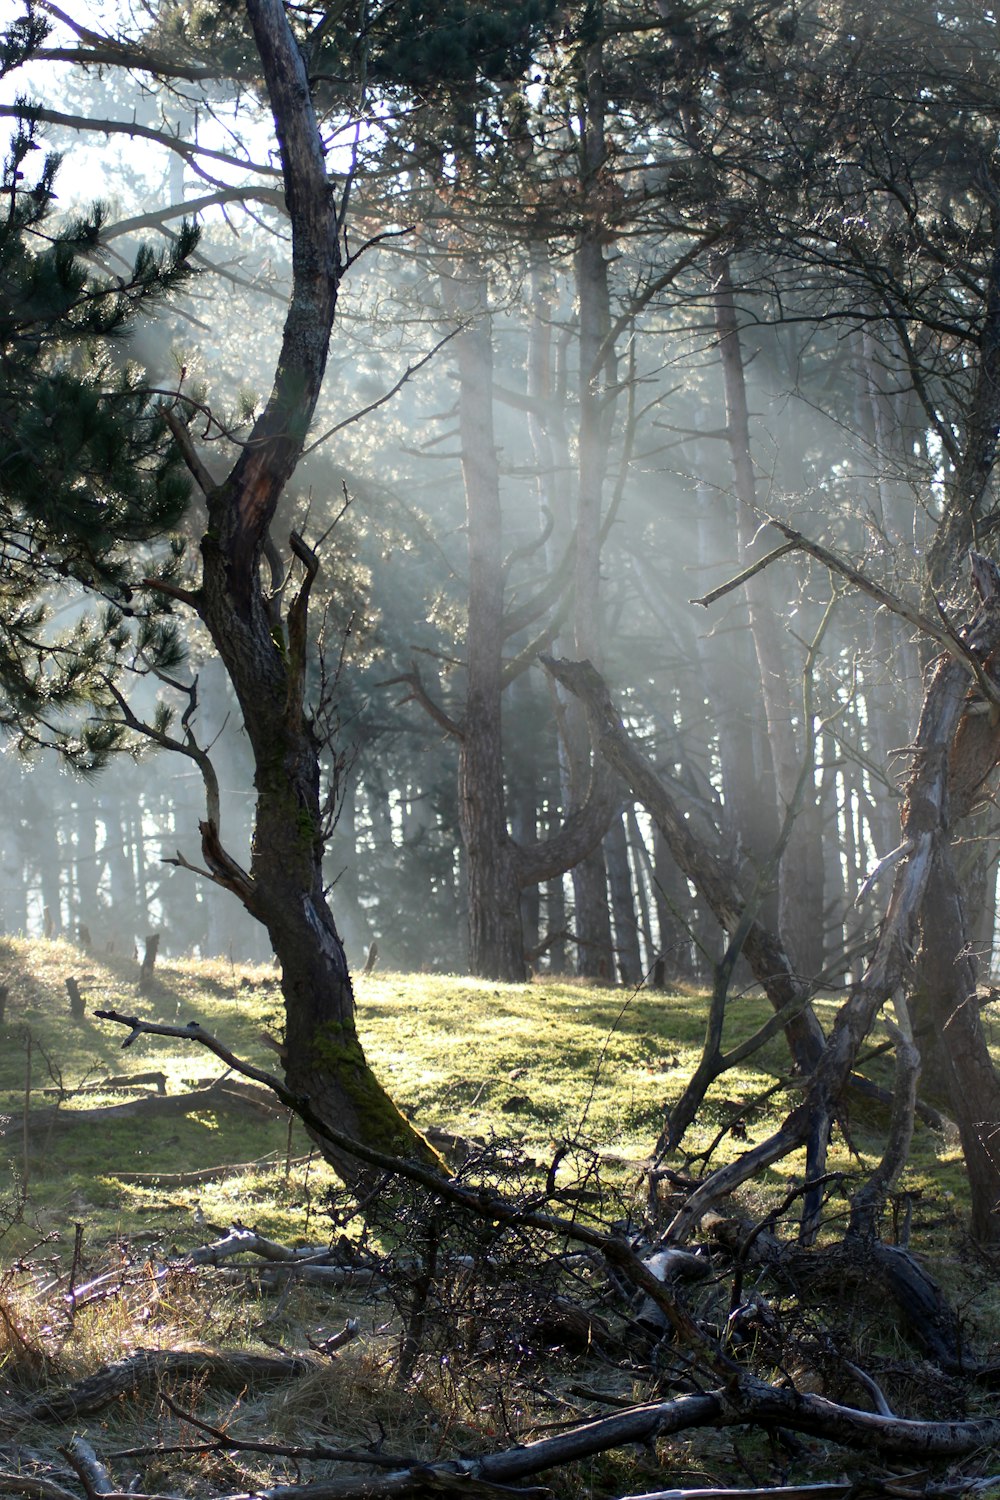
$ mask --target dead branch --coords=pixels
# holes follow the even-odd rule
[[[203,1351],[165,1350],[139,1350],[133,1355],[104,1367],[74,1386],[42,1396],[30,1406],[28,1414],[33,1421],[65,1421],[97,1412],[124,1394],[154,1388],[162,1379],[173,1376],[184,1378],[195,1377],[220,1383],[241,1385],[270,1379],[285,1380],[306,1374],[317,1368],[317,1361],[303,1356],[262,1355],[235,1351],[222,1354]]]
[[[377,1468],[398,1468],[408,1463],[407,1458],[366,1449],[356,1450],[331,1447],[326,1444],[292,1445],[256,1440],[241,1439],[207,1422],[193,1413],[181,1407],[165,1392],[160,1392],[160,1398],[165,1406],[185,1423],[215,1440],[211,1445],[198,1445],[197,1451],[247,1452],[302,1461],[328,1461],[362,1464]],[[155,1453],[171,1451],[159,1444],[155,1449],[147,1450]],[[137,1456],[145,1450],[130,1450],[125,1456]],[[344,1338],[341,1334],[334,1336],[336,1341]],[[180,1451],[191,1451],[190,1444]]]
[[[775,561],[796,549],[796,543],[788,542],[774,549],[732,578],[704,595],[688,601],[706,608],[714,602],[741,587]]]
[[[982,685],[982,670],[977,655],[950,624],[939,607],[940,619],[933,618],[874,581],[863,572],[831,549],[778,520],[768,517],[767,521],[788,539],[787,544],[777,548],[708,594],[689,602],[706,606],[741,586],[768,565],[793,550],[804,552],[846,580],[882,607],[902,618],[963,663]],[[997,689],[988,683],[983,692],[997,702]]]
[[[33,1133],[54,1128],[100,1128],[116,1120],[129,1119],[167,1118],[203,1110],[234,1107],[275,1116],[283,1113],[269,1092],[248,1089],[246,1085],[230,1079],[218,1079],[206,1087],[175,1095],[148,1094],[118,1104],[82,1109],[68,1109],[57,1106],[33,1109],[26,1115],[6,1114],[0,1124],[0,1140],[25,1130]]]
[[[970,648],[963,642],[961,651],[951,651],[939,659],[926,695],[916,742],[916,752],[903,810],[903,838],[912,845],[906,859],[897,868],[891,897],[869,965],[838,1014],[833,1031],[813,1071],[805,1099],[769,1138],[710,1176],[678,1212],[669,1232],[673,1240],[684,1240],[707,1210],[761,1171],[806,1144],[808,1180],[819,1180],[825,1172],[826,1152],[837,1105],[852,1072],[861,1045],[885,999],[902,989],[910,966],[916,923],[937,851],[948,835],[949,752],[963,711]],[[718,860],[698,843],[647,758],[629,737],[600,676],[590,664],[546,661],[547,669],[584,703],[595,747],[651,811],[686,874],[695,881],[729,932],[740,922],[742,902]],[[781,1004],[792,997],[794,978],[786,956],[769,933],[753,924],[744,948],[755,974],[763,950],[772,956],[758,977],[773,1004],[777,978],[782,982]],[[1000,614],[984,604],[970,624],[968,636],[983,659],[1000,643]],[[818,1224],[819,1200],[814,1192],[805,1199],[803,1236],[810,1239]]]
[[[80,1500],[76,1494],[51,1480],[43,1477],[29,1474],[0,1471],[0,1493],[24,1495],[30,1500]]]
[[[129,1047],[143,1034],[187,1039],[208,1048],[234,1071],[271,1089],[281,1103],[294,1112],[312,1133],[395,1178],[415,1184],[477,1218],[485,1217],[498,1223],[539,1229],[594,1248],[661,1309],[678,1338],[698,1354],[710,1370],[731,1372],[734,1367],[643,1262],[623,1235],[610,1234],[578,1221],[517,1206],[492,1190],[467,1187],[417,1160],[396,1158],[334,1128],[314,1111],[308,1099],[299,1097],[274,1075],[242,1060],[194,1021],[182,1027],[156,1023],[110,1010],[94,1012],[96,1017],[130,1029],[122,1047]]]
[[[329,1263],[331,1259],[330,1245],[318,1245],[299,1247],[290,1247],[261,1236],[251,1229],[234,1225],[228,1234],[218,1241],[189,1252],[186,1258],[192,1264],[216,1265],[237,1254],[252,1253],[269,1262],[300,1264],[298,1265]]]
[[[155,1172],[115,1173],[116,1179],[124,1184],[137,1185],[157,1185],[166,1189],[193,1186],[251,1173],[276,1169],[286,1165],[293,1168],[305,1165],[312,1159],[312,1153],[287,1160],[284,1152],[274,1152],[253,1161],[233,1163],[178,1173]]]
[[[99,1094],[111,1092],[133,1090],[143,1090],[147,1085],[154,1084],[157,1094],[163,1096],[166,1092],[166,1074],[156,1071],[111,1076],[93,1083],[83,1084],[73,1088],[47,1087],[34,1091],[39,1095],[44,1096],[56,1095],[62,1098],[73,1098],[86,1094]]]
[[[411,690],[400,702],[399,706],[412,701],[417,702],[433,720],[451,737],[460,741],[464,738],[464,732],[460,724],[451,718],[441,706],[425,689],[420,672],[415,662],[411,662],[411,671],[377,683],[377,687],[387,687],[397,685],[407,685]]]
[[[98,1495],[106,1494],[114,1488],[109,1471],[87,1439],[78,1434],[74,1434],[67,1444],[60,1450],[78,1475],[90,1500],[95,1500]]]

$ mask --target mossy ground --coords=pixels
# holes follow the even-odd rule
[[[665,1105],[678,1096],[697,1064],[706,1006],[702,994],[642,992],[635,995],[555,979],[509,986],[463,976],[375,974],[357,980],[359,1033],[375,1071],[398,1106],[421,1127],[437,1126],[462,1136],[510,1137],[543,1166],[565,1139],[578,1139],[610,1159],[620,1176],[647,1158],[663,1125]],[[60,1113],[124,1101],[130,1094],[73,1094],[81,1085],[132,1072],[161,1071],[171,1096],[222,1075],[224,1068],[210,1052],[184,1041],[145,1037],[123,1052],[124,1030],[93,1016],[104,1008],[176,1025],[195,1019],[240,1056],[272,1071],[280,1064],[262,1036],[281,1037],[284,1013],[274,968],[186,960],[161,962],[150,994],[137,994],[138,966],[133,960],[88,954],[60,941],[0,940],[0,978],[9,991],[0,1037],[0,1111],[20,1116],[28,1088],[33,1116],[53,1104],[57,1086],[67,1092]],[[20,1130],[3,1142],[14,1173],[27,1178],[35,1225],[10,1235],[0,1252],[16,1250],[41,1226],[56,1233],[83,1217],[94,1239],[152,1229],[190,1243],[193,1210],[222,1225],[239,1216],[272,1236],[294,1237],[312,1223],[331,1179],[322,1163],[286,1167],[310,1151],[304,1132],[286,1119],[208,1108],[192,1115],[32,1129],[28,1153]],[[782,1080],[788,1055],[780,1038],[713,1086],[683,1148],[698,1158],[730,1118]],[[965,1178],[956,1139],[918,1125],[907,1188],[923,1191],[918,1217],[945,1223],[961,1214]],[[838,1131],[830,1167],[860,1173],[877,1160],[885,1117],[877,1105],[853,1109],[850,1149]],[[712,1159],[716,1165],[770,1131],[794,1101],[791,1089],[783,1088],[745,1115],[738,1138],[723,1140]],[[187,1188],[125,1182],[123,1175],[181,1172],[268,1159],[272,1164]],[[727,1041],[755,1029],[767,1012],[764,1001],[753,995],[732,1001]],[[793,1155],[750,1193],[760,1199],[801,1172],[802,1162]],[[64,981],[75,975],[88,1004],[84,1020],[71,1021]],[[825,1024],[832,1020],[836,1001],[818,1005]]]
[[[328,1369],[281,1392],[222,1394],[188,1383],[173,1390],[179,1404],[246,1436],[322,1437],[356,1445],[385,1437],[392,1450],[429,1457],[478,1450],[594,1413],[558,1362],[502,1389],[485,1378],[463,1385],[445,1361],[424,1363],[402,1387],[398,1380],[399,1323],[391,1308],[295,1290],[275,1301],[213,1273],[153,1275],[149,1269],[210,1238],[236,1218],[283,1241],[326,1238],[332,1177],[288,1118],[207,1107],[193,1115],[36,1128],[4,1138],[12,1184],[0,1206],[11,1223],[0,1239],[0,1369],[3,1379],[75,1378],[134,1347],[223,1346],[301,1348],[358,1315],[363,1335]],[[559,980],[509,986],[458,976],[374,974],[358,981],[359,1031],[368,1056],[394,1101],[422,1127],[437,1126],[465,1138],[513,1137],[543,1172],[562,1143],[576,1138],[603,1160],[602,1175],[627,1195],[700,1053],[706,1000],[700,994],[623,993]],[[62,942],[0,940],[0,980],[9,990],[0,1037],[0,1113],[19,1117],[29,1094],[32,1122],[54,1101],[41,1090],[62,1086],[61,1114],[124,1101],[126,1093],[73,1094],[80,1085],[127,1072],[162,1071],[171,1097],[224,1072],[216,1057],[188,1042],[143,1037],[123,1053],[123,1029],[94,1019],[94,1009],[111,1009],[173,1024],[196,1020],[238,1054],[273,1071],[279,1061],[261,1035],[282,1036],[282,1002],[275,970],[220,962],[162,961],[150,994],[137,994],[137,962],[86,954]],[[802,1443],[797,1460],[752,1436],[693,1432],[643,1451],[612,1452],[550,1481],[556,1496],[601,1497],[659,1487],[745,1482],[748,1469],[763,1483],[829,1477],[855,1465],[842,1452]],[[912,1240],[950,1292],[981,1346],[1000,1334],[1000,1303],[993,1278],[971,1275],[963,1237],[965,1177],[954,1138],[918,1125],[906,1188],[919,1191]],[[289,1475],[279,1465],[216,1457],[138,1461],[142,1489],[190,1493],[254,1488]],[[733,1114],[781,1082],[787,1056],[780,1038],[742,1068],[719,1079],[684,1144],[697,1158]],[[103,1454],[193,1436],[151,1396],[112,1407],[83,1427]],[[837,1131],[830,1167],[862,1175],[880,1152],[885,1111],[868,1105],[852,1112],[850,1148]],[[129,1268],[114,1296],[73,1316],[64,1298],[78,1224],[84,1236],[78,1281],[122,1262]],[[712,1163],[722,1162],[771,1130],[796,1097],[782,1087],[743,1119],[746,1135],[720,1143]],[[749,1213],[766,1211],[803,1169],[792,1157],[742,1197]],[[584,1378],[622,1398],[650,1399],[628,1372],[602,1366]],[[728,1043],[756,1028],[767,1011],[752,995],[732,1001]],[[894,1327],[873,1318],[864,1348],[892,1356]],[[71,1021],[64,981],[76,976],[88,1005],[83,1021]],[[244,1169],[186,1185],[169,1178],[226,1164]],[[31,1438],[41,1452],[61,1434],[38,1431]],[[17,1219],[18,1183],[28,1188],[23,1214]],[[836,1001],[818,1007],[829,1025]],[[890,1081],[880,1062],[867,1070]]]

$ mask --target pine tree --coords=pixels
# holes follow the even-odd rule
[[[39,149],[31,103],[22,101],[0,181],[0,725],[19,736],[22,746],[54,744],[81,770],[95,769],[122,740],[125,730],[115,721],[113,683],[119,671],[169,670],[181,649],[165,595],[136,593],[155,549],[160,576],[179,567],[182,544],[171,536],[188,504],[190,483],[154,395],[123,347],[131,325],[186,281],[198,231],[186,224],[168,255],[140,247],[127,277],[114,277],[101,269],[101,236],[107,209],[97,203],[88,215],[52,227],[59,156],[47,153],[34,174],[29,169]],[[28,13],[0,36],[0,77],[20,65],[43,40],[46,26]]]

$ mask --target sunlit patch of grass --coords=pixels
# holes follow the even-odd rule
[[[0,1279],[0,1383],[21,1393],[76,1379],[139,1348],[304,1348],[357,1317],[361,1335],[335,1358],[301,1379],[239,1393],[195,1378],[174,1380],[168,1389],[177,1404],[236,1435],[329,1443],[429,1459],[521,1441],[596,1412],[574,1395],[566,1369],[545,1355],[526,1380],[488,1352],[463,1370],[436,1354],[421,1355],[408,1380],[399,1380],[400,1314],[382,1291],[378,1301],[295,1286],[264,1296],[252,1275],[235,1269],[194,1271],[177,1257],[238,1219],[274,1238],[296,1243],[327,1239],[330,1172],[314,1157],[303,1130],[288,1120],[199,1104],[196,1113],[160,1118],[41,1124],[26,1154],[19,1129],[2,1143],[27,1185],[28,1202],[18,1223],[16,1190],[0,1201],[0,1249],[10,1267]],[[468,1137],[514,1138],[543,1170],[565,1140],[580,1140],[559,1169],[559,1186],[598,1153],[602,1179],[631,1203],[669,1103],[678,1098],[701,1056],[706,1000],[694,992],[634,995],[558,980],[506,986],[461,976],[373,974],[358,981],[359,1029],[372,1064],[399,1103],[421,1123]],[[283,1008],[273,968],[165,961],[150,995],[137,995],[138,963],[83,954],[64,943],[1,941],[0,977],[9,987],[6,1021],[0,1031],[0,1110],[17,1115],[29,1085],[33,1118],[53,1103],[41,1089],[63,1085],[62,1116],[135,1097],[131,1093],[72,1094],[83,1082],[131,1072],[161,1071],[171,1097],[221,1075],[221,1063],[182,1040],[143,1038],[123,1054],[120,1029],[93,1020],[93,1008],[111,1008],[173,1023],[195,1019],[247,1059],[272,1070],[277,1062],[260,1033],[281,1037]],[[971,1276],[963,1234],[966,1187],[957,1141],[919,1125],[905,1185],[912,1195],[912,1237],[955,1305],[971,1340],[988,1339],[1000,1323],[1000,1294],[993,1277]],[[546,1479],[558,1500],[650,1490],[663,1481],[696,1487],[739,1480],[747,1463],[764,1477],[775,1472],[764,1437],[692,1432],[647,1448],[613,1452]],[[716,1083],[673,1164],[693,1172],[734,1113],[744,1111],[745,1137],[723,1136],[710,1159],[717,1166],[766,1136],[799,1099],[782,1038]],[[121,1469],[123,1486],[197,1496],[348,1472],[341,1466],[217,1455],[148,1455]],[[102,1410],[95,1422],[102,1452],[199,1441],[198,1431],[147,1391]],[[837,1303],[837,1314],[860,1328],[866,1358],[912,1360],[891,1312],[870,1303],[863,1280]],[[850,1105],[851,1148],[836,1130],[829,1165],[860,1179],[878,1159],[888,1114],[883,1106]],[[737,1208],[750,1221],[764,1218],[805,1169],[797,1154],[742,1190]],[[853,1458],[804,1442],[796,1478],[852,1471]],[[730,1004],[726,1044],[752,1032],[769,1013],[764,1000],[749,994]],[[652,1392],[625,1369],[602,1365],[594,1385],[646,1401]],[[714,1327],[726,1318],[728,1287],[706,1283],[697,1309]],[[71,1262],[76,1288],[110,1271],[106,1298],[78,1308],[69,1294]],[[69,1019],[66,975],[78,977],[89,1004],[84,1022]],[[52,1457],[63,1433],[35,1424],[22,1439]],[[831,1199],[830,1237],[842,1233],[845,1195]],[[217,1167],[232,1168],[198,1182],[184,1176]],[[871,1072],[891,1086],[891,1068],[881,1060]],[[837,1005],[832,998],[817,1007],[828,1026]],[[19,1269],[15,1256],[51,1236]],[[777,1085],[776,1092],[753,1110],[746,1107]]]
[[[282,1001],[274,968],[213,961],[164,960],[149,995],[137,994],[138,963],[130,958],[85,954],[63,941],[2,939],[0,977],[10,987],[5,1022],[0,1031],[0,1111],[17,1116],[29,1090],[35,1128],[27,1156],[19,1130],[7,1134],[6,1150],[28,1180],[35,1223],[7,1236],[6,1252],[84,1218],[94,1239],[141,1229],[183,1249],[206,1237],[196,1218],[223,1227],[236,1218],[282,1239],[322,1233],[324,1199],[333,1178],[319,1161],[284,1169],[284,1160],[308,1155],[311,1143],[285,1120],[205,1107],[192,1114],[136,1121],[106,1119],[99,1127],[43,1123],[57,1096],[41,1092],[63,1086],[60,1115],[136,1097],[126,1092],[74,1093],[82,1084],[129,1072],[159,1071],[171,1096],[221,1076],[216,1058],[183,1041],[143,1038],[123,1054],[121,1029],[93,1018],[99,1007],[174,1023],[196,1019],[247,1060],[272,1069],[277,1060],[260,1035],[282,1036]],[[465,976],[375,974],[358,979],[359,1028],[371,1063],[401,1107],[423,1126],[438,1126],[461,1137],[512,1137],[543,1167],[563,1141],[577,1138],[612,1159],[610,1174],[635,1182],[664,1124],[665,1110],[689,1081],[701,1052],[706,1002],[701,994],[642,991],[635,995],[546,977],[529,984],[504,985]],[[714,1147],[710,1165],[720,1164],[767,1135],[796,1101],[785,1044],[781,1037],[715,1083],[675,1164],[704,1171],[704,1156],[736,1113],[745,1110],[737,1138],[726,1136]],[[947,1222],[929,1203],[962,1203],[965,1175],[955,1141],[918,1126],[906,1188],[924,1191],[917,1212]],[[880,1154],[886,1111],[868,1104],[849,1110],[850,1145],[838,1129],[831,1147],[829,1168],[858,1176],[870,1171]],[[802,1178],[804,1159],[793,1153],[750,1190],[747,1201],[765,1213],[775,1194]],[[732,998],[727,1019],[727,1046],[754,1030],[769,1012],[764,1000],[753,994]],[[189,1185],[170,1180],[188,1170],[266,1160],[260,1169]],[[88,1003],[84,1021],[71,1021],[64,980],[76,976]],[[817,1006],[824,1025],[831,1024],[837,1002],[827,998]],[[891,1072],[879,1062],[878,1079],[891,1084]],[[776,1093],[755,1108],[753,1102],[777,1084]]]

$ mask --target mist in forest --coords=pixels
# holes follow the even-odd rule
[[[669,96],[646,101],[628,80],[644,66],[627,37],[607,41],[605,87],[558,113],[571,73],[566,45],[546,32],[527,87],[484,87],[478,156],[459,171],[446,144],[420,141],[404,171],[405,128],[365,126],[346,234],[350,256],[375,238],[347,273],[311,448],[285,491],[266,563],[277,598],[292,588],[291,531],[317,549],[322,569],[312,597],[313,694],[328,786],[330,898],[353,966],[375,941],[386,966],[456,970],[469,966],[469,829],[462,824],[461,766],[479,721],[484,653],[498,653],[503,820],[518,847],[549,840],[586,798],[591,759],[577,712],[537,661],[539,653],[590,658],[693,829],[706,829],[808,973],[843,982],[852,946],[876,920],[872,895],[853,905],[870,869],[899,842],[899,788],[919,706],[921,650],[896,618],[847,592],[821,564],[791,552],[707,604],[699,603],[778,545],[771,517],[862,562],[875,580],[914,599],[948,467],[893,329],[856,313],[862,297],[831,251],[823,269],[812,241],[789,245],[794,226],[711,239],[720,188],[699,185],[698,141],[680,131]],[[218,153],[215,202],[200,207],[199,274],[185,295],[113,350],[118,362],[135,361],[164,399],[181,392],[203,465],[221,478],[270,391],[289,289],[288,239],[264,112],[220,82],[171,90],[35,62],[25,82],[54,110],[138,121],[151,136],[94,138],[48,123],[44,142],[64,151],[57,213],[71,216],[79,190],[110,206],[100,264],[114,274],[147,238],[170,239],[185,206],[209,197],[204,178],[161,137],[175,131]],[[84,780],[44,753],[23,760],[12,742],[0,761],[8,813],[0,826],[0,918],[6,931],[56,932],[123,949],[159,930],[166,950],[266,960],[268,940],[231,897],[170,858],[197,864],[205,791],[193,762],[151,746]],[[585,882],[573,865],[519,891],[519,918],[531,970],[572,969],[606,980],[705,980],[723,949],[717,925],[642,807],[622,793]],[[134,682],[142,717],[164,700],[217,767],[225,844],[244,867],[252,860],[253,768],[234,695],[202,631],[181,617],[188,653],[176,686]],[[737,104],[712,103],[732,197],[753,175],[735,147]],[[503,641],[492,640],[483,599],[502,584]],[[183,528],[194,557],[205,520],[195,500]],[[974,939],[988,958],[992,947],[992,893]]]

